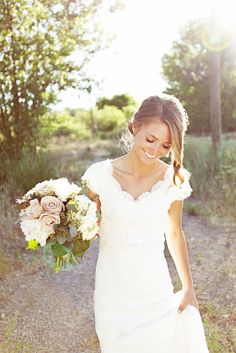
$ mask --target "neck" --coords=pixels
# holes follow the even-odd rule
[[[160,169],[160,163],[159,163],[156,158],[152,163],[148,164],[144,163],[137,155],[135,151],[132,149],[127,153],[126,157],[127,167],[130,172],[136,179],[151,175],[159,170],[159,174],[161,174]]]

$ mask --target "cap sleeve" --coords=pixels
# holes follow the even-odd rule
[[[102,175],[101,160],[100,162],[96,162],[92,164],[86,169],[84,173],[81,177],[81,180],[85,180],[88,182],[88,186],[91,190],[97,194],[100,194],[101,186]]]
[[[191,174],[187,169],[183,168],[180,171],[184,178],[184,182],[182,184],[178,183],[178,186],[173,184],[169,187],[168,192],[170,203],[174,202],[176,200],[183,200],[189,197],[190,197],[191,194],[193,190],[190,183]]]

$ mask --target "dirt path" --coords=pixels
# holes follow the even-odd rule
[[[4,339],[7,323],[15,312],[17,316],[17,320],[13,334],[14,338],[28,343],[33,347],[32,353],[96,353],[100,352],[98,341],[94,326],[93,301],[93,296],[96,260],[98,253],[98,240],[95,240],[83,258],[83,264],[70,271],[56,274],[45,266],[40,259],[36,259],[31,253],[26,255],[22,268],[14,272],[9,273],[0,284],[0,336]],[[184,231],[188,244],[191,266],[195,289],[202,314],[206,305],[212,304],[216,308],[215,319],[224,329],[231,330],[236,323],[236,313],[234,308],[236,287],[236,265],[234,256],[236,245],[234,239],[236,227],[226,223],[222,225],[222,220],[215,221],[210,223],[199,217],[193,216],[188,216],[184,212],[183,223]],[[167,258],[173,283],[177,283],[178,277],[172,260],[166,252]]]

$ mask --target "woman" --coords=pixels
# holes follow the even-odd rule
[[[129,143],[128,153],[116,159],[108,159],[94,163],[86,170],[82,178],[87,180],[91,191],[99,196],[102,218],[99,229],[99,251],[96,268],[94,300],[95,326],[102,353],[209,353],[198,303],[194,291],[188,258],[187,246],[182,227],[182,216],[183,200],[189,196],[193,190],[189,182],[190,172],[183,167],[184,137],[188,124],[188,116],[178,99],[166,94],[145,99],[128,124],[128,135],[123,135],[122,140]],[[164,254],[164,242],[165,238],[182,283],[182,289],[175,293]],[[159,159],[171,155],[171,165]]]

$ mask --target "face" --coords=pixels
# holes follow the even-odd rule
[[[132,148],[140,160],[141,159],[144,163],[151,164],[158,159],[167,155],[171,148],[171,135],[170,130],[168,125],[160,119],[156,119],[154,122],[146,124],[134,129],[134,144]]]

